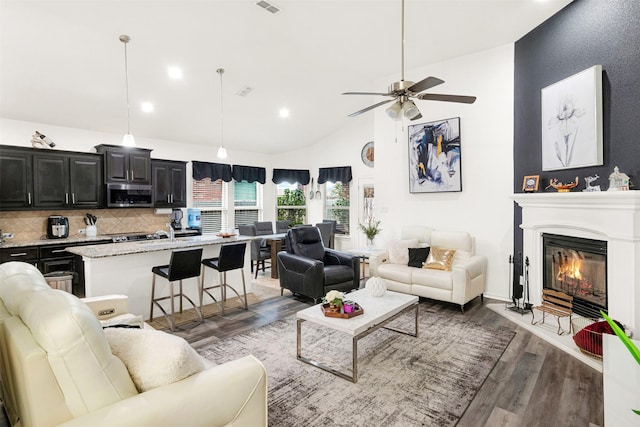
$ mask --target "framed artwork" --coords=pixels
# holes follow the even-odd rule
[[[538,191],[539,185],[540,176],[538,175],[532,175],[530,176],[524,176],[522,190],[525,192],[533,192]]]
[[[603,165],[602,108],[602,68],[600,64],[583,71],[542,89],[541,93],[542,121],[542,170],[546,171]]]
[[[461,166],[460,118],[456,117],[427,123],[412,125],[408,127],[409,151],[409,193],[456,192],[462,191]]]

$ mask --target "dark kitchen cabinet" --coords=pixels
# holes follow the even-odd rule
[[[103,163],[102,156],[97,154],[38,149],[23,147],[0,146],[0,210],[47,209],[56,208],[103,208]]]
[[[70,192],[73,206],[80,208],[103,208],[103,193],[104,189],[103,180],[103,160],[101,156],[90,154],[78,154],[69,156]]]
[[[103,207],[102,162],[101,156],[92,154],[75,154],[47,152],[34,154],[33,158],[34,172],[34,207],[39,208],[99,208]]]
[[[177,208],[186,207],[187,200],[186,187],[186,162],[178,161],[159,160],[153,159],[151,163],[152,167],[153,202],[155,207],[168,207]]]
[[[148,149],[122,147],[110,145],[99,145],[95,147],[98,152],[104,155],[105,167],[105,181],[109,183],[124,183],[147,184],[151,184],[151,163],[150,154],[152,150]]]
[[[7,147],[0,147],[0,210],[8,210],[29,208],[33,206],[33,197],[34,193],[33,182],[32,153],[31,149]]]

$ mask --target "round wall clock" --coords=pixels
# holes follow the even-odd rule
[[[373,167],[374,165],[374,143],[375,142],[371,141],[367,143],[366,143],[363,148],[361,152],[361,157],[362,161],[365,165],[369,167]]]

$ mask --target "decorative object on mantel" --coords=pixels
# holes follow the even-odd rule
[[[581,190],[584,192],[597,192],[601,191],[600,185],[598,185],[592,186],[591,184],[596,181],[600,177],[596,174],[595,176],[590,176],[584,177],[584,182],[585,180],[586,185],[585,189]]]
[[[552,178],[550,181],[549,185],[544,189],[547,189],[551,187],[557,190],[557,192],[569,192],[578,185],[579,179],[576,175],[576,177],[574,182],[565,184],[561,182],[559,182],[557,178]]]
[[[376,235],[380,233],[383,229],[379,228],[380,221],[375,221],[372,217],[368,217],[365,224],[359,223],[359,227],[362,232],[366,235],[367,241],[367,246],[370,250],[374,248],[374,243],[373,241]]]
[[[365,285],[365,288],[370,296],[377,297],[382,297],[386,292],[386,284],[385,280],[379,277],[375,276],[368,279]]]
[[[525,192],[535,192],[538,190],[540,177],[539,175],[533,175],[529,176],[524,176],[522,190]]]
[[[624,173],[620,172],[618,166],[615,165],[613,173],[610,174],[609,179],[609,187],[607,191],[628,191],[630,186],[630,180],[629,176]]]
[[[49,138],[45,135],[40,133],[39,131],[35,131],[34,135],[32,135],[31,143],[33,148],[51,148],[55,147],[55,143]]]

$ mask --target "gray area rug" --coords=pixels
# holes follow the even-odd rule
[[[415,338],[384,329],[378,330],[358,342],[358,382],[354,384],[296,359],[296,322],[293,316],[241,335],[196,347],[199,354],[219,364],[251,353],[263,362],[268,371],[268,386],[269,426],[447,426],[456,424],[514,336],[514,331],[492,328],[468,321],[462,313],[445,306],[420,304],[419,325],[419,337]],[[351,338],[345,334],[332,331],[304,322],[302,327],[303,355],[325,363],[342,371],[351,372]],[[411,311],[388,325],[411,331],[414,316]]]

